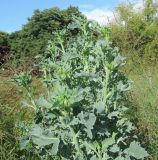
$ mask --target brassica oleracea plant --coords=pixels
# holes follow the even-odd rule
[[[32,103],[28,103],[35,110],[35,116],[32,125],[26,127],[26,132],[20,143],[21,147],[35,153],[43,160],[122,160],[145,159],[148,155],[147,151],[141,147],[137,137],[134,133],[135,128],[131,122],[126,118],[125,114],[128,109],[124,102],[124,95],[131,87],[131,82],[123,75],[119,72],[119,68],[124,64],[125,60],[119,53],[117,48],[113,48],[107,37],[102,34],[102,28],[94,22],[85,20],[87,18],[75,18],[73,22],[66,28],[63,31],[54,33],[54,39],[50,41],[46,52],[46,56],[41,58],[39,65],[42,74],[43,83],[46,87],[47,93],[43,93],[38,99],[32,99],[29,93],[29,97]],[[21,75],[17,75],[15,79],[20,85],[23,85],[26,89],[31,87],[28,74]],[[66,38],[67,32],[76,32],[77,36]]]

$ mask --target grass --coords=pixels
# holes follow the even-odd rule
[[[3,160],[7,160],[16,159],[17,156],[16,153],[18,149],[18,132],[16,128],[15,127],[15,122],[18,120],[23,119],[25,112],[21,111],[20,108],[20,100],[22,97],[22,93],[21,92],[14,83],[12,83],[8,82],[9,78],[7,77],[0,76],[0,119],[0,158]]]
[[[20,121],[24,121],[28,123],[32,120],[32,117],[33,113],[31,109],[22,108],[21,106],[21,102],[25,93],[25,92],[22,88],[18,86],[13,82],[10,81],[11,75],[6,74],[6,72],[1,72],[0,77],[0,160],[17,160],[23,158],[20,156],[24,156],[23,160],[24,159],[29,160],[34,159],[32,155],[30,157],[29,153],[22,151],[20,151],[19,144],[19,138],[21,134],[19,130],[18,130],[16,126],[16,122]],[[36,86],[38,89],[37,93],[41,93],[43,92],[43,88],[41,87],[41,83],[35,79],[33,82]]]
[[[130,100],[132,104],[130,110],[130,118],[135,121],[135,122],[138,127],[139,136],[141,137],[142,143],[145,143],[149,153],[151,154],[151,159],[153,160],[157,160],[158,158],[158,107],[158,73],[156,69],[158,66],[151,66],[147,65],[143,66],[140,63],[139,65],[133,66],[131,70],[126,70],[126,74],[127,74],[129,78],[133,81],[133,86],[132,90],[130,94]],[[129,71],[131,72],[127,72],[127,71]]]

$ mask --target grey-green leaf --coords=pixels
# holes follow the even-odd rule
[[[124,153],[137,159],[144,159],[144,158],[149,156],[147,152],[144,148],[142,148],[138,142],[133,141],[133,143],[132,141],[129,147],[130,148],[125,149],[124,152]]]
[[[46,145],[55,144],[57,149],[58,145],[59,145],[59,139],[50,134],[44,134],[44,130],[40,127],[36,125],[31,129],[30,133],[30,137],[31,135],[32,140],[34,143],[35,144],[39,147],[46,146]]]
[[[108,147],[114,144],[115,143],[115,139],[116,133],[113,133],[112,137],[108,138],[107,138],[103,141],[102,142],[102,151],[105,152],[107,151]]]

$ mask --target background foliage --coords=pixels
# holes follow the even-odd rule
[[[144,9],[140,10],[134,10],[134,4],[122,4],[118,6],[117,11],[118,16],[115,21],[109,26],[111,31],[110,38],[113,42],[113,45],[118,47],[123,55],[127,57],[127,64],[122,71],[127,74],[128,77],[134,81],[132,91],[129,97],[131,101],[131,109],[130,118],[137,122],[138,127],[140,132],[140,137],[145,134],[145,137],[141,139],[144,143],[146,141],[148,148],[154,160],[158,159],[158,127],[156,122],[157,120],[158,101],[157,100],[158,92],[157,88],[158,76],[156,69],[158,65],[157,61],[158,51],[158,33],[157,35],[158,19],[157,14],[158,10],[158,6],[151,0],[147,1],[144,1]]]
[[[4,32],[0,32],[0,65],[7,61],[9,58],[10,54],[10,50],[9,39],[8,41],[9,37],[9,34],[8,34]]]
[[[28,57],[30,57],[30,59],[34,58],[37,54],[44,54],[47,45],[49,40],[53,39],[53,32],[64,28],[72,21],[72,17],[75,16],[79,17],[83,15],[79,11],[76,7],[70,7],[64,10],[60,10],[59,8],[55,8],[47,9],[43,11],[37,10],[35,10],[33,15],[30,19],[29,17],[28,20],[27,24],[23,25],[22,29],[18,31],[14,32],[10,34],[2,33],[0,35],[0,45],[5,46],[10,46],[10,51],[11,53],[14,57],[14,59],[24,59]],[[72,35],[70,32],[68,36]]]
[[[157,31],[158,24],[158,20],[157,13],[158,7],[150,1],[149,2],[147,1],[144,9],[140,10],[135,9],[133,4],[124,4],[117,7],[117,12],[116,12],[118,16],[115,21],[110,25],[111,31],[111,40],[113,41],[114,45],[118,46],[121,52],[122,53],[130,60],[136,63],[141,59],[141,63],[146,62],[151,64],[152,63],[157,61],[158,57],[158,29]]]

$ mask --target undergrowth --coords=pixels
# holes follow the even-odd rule
[[[19,144],[19,139],[22,133],[21,132],[16,126],[17,121],[21,121],[25,120],[28,124],[32,120],[33,114],[32,110],[30,108],[29,110],[21,107],[21,102],[25,93],[25,92],[22,88],[17,86],[14,82],[11,82],[11,78],[12,76],[1,70],[0,79],[0,159],[3,160],[16,160],[20,159],[31,160],[38,159],[35,157],[27,152],[20,151]],[[38,88],[38,92],[44,92],[44,89],[41,87],[40,82],[35,79],[33,83],[35,84],[36,88]],[[24,154],[28,158],[22,158]],[[17,74],[18,71],[15,68],[14,72],[15,74],[15,69]]]
[[[138,126],[139,130],[139,134],[143,137],[142,139],[143,143],[149,144],[146,146],[151,154],[151,159],[156,160],[158,159],[158,127],[157,123],[158,119],[158,91],[158,75],[156,70],[156,66],[146,66],[146,69],[144,70],[145,66],[144,68],[137,66],[139,67],[135,67],[135,70],[128,73],[128,77],[132,79],[134,81],[132,90],[130,96],[131,105],[131,109],[130,118],[135,121]]]
[[[130,118],[138,125],[139,133],[143,143],[146,142],[147,147],[151,155],[151,159],[156,160],[158,159],[158,139],[157,110],[158,103],[157,99],[158,93],[157,86],[158,88],[158,75],[156,69],[158,65],[158,56],[157,35],[158,19],[156,15],[157,10],[158,6],[152,1],[144,1],[144,8],[141,10],[135,10],[133,4],[124,4],[117,7],[117,16],[114,22],[110,26],[111,33],[109,38],[113,41],[113,45],[119,48],[121,53],[127,57],[127,63],[122,71],[133,81],[133,87],[129,96],[131,105]]]

